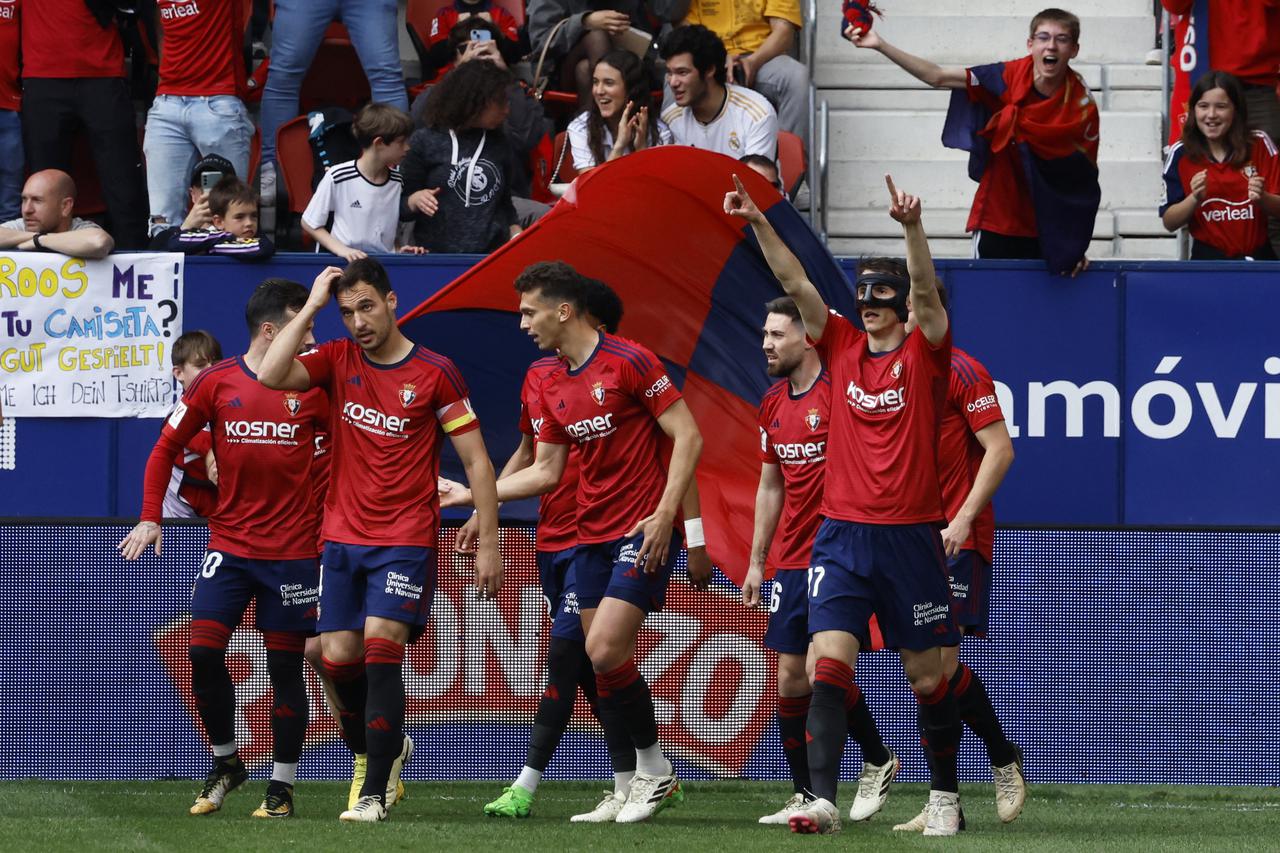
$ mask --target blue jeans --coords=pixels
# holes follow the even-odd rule
[[[21,195],[24,178],[24,153],[20,113],[12,110],[0,110],[0,222],[7,222],[21,216]]]
[[[346,27],[369,82],[373,101],[408,110],[407,94],[399,55],[396,0],[277,0],[273,26],[270,65],[261,103],[262,162],[275,161],[276,130],[283,124],[298,115],[300,87],[328,26],[333,20],[341,20]]]
[[[143,147],[147,166],[147,182],[153,232],[160,227],[180,225],[185,218],[188,202],[191,170],[202,157],[215,153],[230,161],[241,179],[247,182],[253,126],[246,107],[238,97],[227,95],[205,97],[157,95],[148,113]],[[162,217],[166,225],[159,225]]]

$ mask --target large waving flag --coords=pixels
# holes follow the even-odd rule
[[[1012,61],[969,68],[967,89],[953,90],[942,134],[943,146],[969,151],[969,176],[980,182],[992,155],[1015,146],[1032,196],[1041,248],[1051,273],[1069,273],[1085,254],[1091,240],[1101,195],[1098,173],[1099,112],[1085,82],[1073,71],[1053,97],[1023,103],[1033,84],[1033,59],[1028,56]]]
[[[723,213],[723,199],[735,173],[801,262],[829,305],[853,317],[853,297],[843,272],[797,211],[757,174],[729,157],[685,147],[668,146],[642,151],[597,168],[578,178],[568,194],[538,223],[407,314],[401,322],[406,335],[453,358],[468,381],[489,451],[499,458],[517,445],[518,391],[527,366],[540,355],[518,325],[518,298],[512,282],[530,263],[562,259],[583,273],[610,283],[625,303],[620,334],[643,343],[662,358],[682,391],[705,439],[698,475],[709,552],[716,563],[736,583],[745,575],[751,535],[754,498],[760,469],[755,415],[761,396],[773,381],[766,373],[760,344],[765,302],[782,294],[746,223]]]

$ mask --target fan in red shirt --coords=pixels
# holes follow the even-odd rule
[[[571,445],[579,449],[578,504],[578,549],[573,566],[580,610],[603,713],[616,714],[636,750],[636,774],[615,819],[619,823],[641,822],[684,795],[659,742],[652,696],[634,661],[636,636],[648,613],[661,609],[680,537],[674,526],[684,496],[689,491],[702,440],[687,406],[657,356],[641,345],[597,330],[584,315],[586,282],[572,267],[559,261],[530,265],[516,280],[522,325],[540,349],[558,351],[565,362],[543,380],[540,394],[543,423],[539,432],[539,450],[532,465],[499,481],[499,497],[505,501],[549,492],[559,484]],[[663,435],[672,440],[669,464],[663,468]],[[706,579],[690,570],[694,586],[705,586]],[[448,494],[449,503],[464,503],[467,497]]]
[[[361,763],[366,765],[362,788],[351,793],[342,821],[375,822],[387,819],[387,806],[395,803],[400,772],[412,752],[412,741],[404,735],[404,690],[402,672],[405,644],[418,636],[429,614],[434,591],[439,510],[436,488],[443,437],[448,435],[466,470],[479,512],[480,540],[476,558],[476,585],[481,598],[496,596],[501,580],[494,477],[464,380],[450,360],[406,339],[395,322],[396,297],[385,269],[373,258],[361,258],[342,270],[328,266],[316,279],[304,309],[276,337],[263,360],[258,379],[267,387],[300,391],[319,385],[330,393],[332,457],[323,523],[322,589],[317,627],[322,636],[323,662],[338,697],[342,732],[355,757],[357,779]],[[351,338],[329,342],[295,357],[306,329],[333,294]]]
[[[888,176],[892,217],[903,225],[907,262],[862,263],[855,292],[865,332],[829,310],[804,270],[735,177],[735,189],[724,196],[725,213],[748,221],[774,274],[799,309],[807,333],[831,374],[832,394],[821,524],[814,543],[809,572],[809,621],[817,662],[806,728],[812,801],[792,814],[789,821],[794,832],[832,832],[840,826],[835,792],[846,729],[845,703],[853,677],[853,666],[871,615],[876,616],[887,647],[897,648],[920,709],[932,774],[927,835],[955,835],[960,829],[956,752],[962,730],[955,699],[944,673],[941,647],[959,644],[959,633],[951,619],[946,566],[939,532],[944,516],[937,476],[938,429],[950,370],[951,336],[948,319],[939,299],[918,198],[896,190]],[[918,327],[907,332],[907,298],[914,307]]]
[[[742,588],[744,606],[755,607],[760,603],[760,591],[767,565],[776,568],[769,603],[769,622],[763,645],[778,653],[778,730],[793,781],[794,795],[778,812],[759,818],[762,824],[785,824],[793,812],[808,805],[810,786],[805,729],[811,693],[806,664],[809,645],[808,569],[814,540],[821,520],[819,511],[824,487],[832,383],[813,345],[807,341],[799,310],[791,297],[781,297],[766,304],[763,347],[769,375],[783,378],[766,392],[759,409],[761,475],[757,492],[750,563]],[[849,814],[852,820],[867,820],[883,806],[898,760],[884,745],[861,690],[851,680],[846,700],[848,731],[862,751],[863,765],[857,796]]]
[[[289,817],[293,812],[293,787],[307,722],[308,704],[302,670],[304,640],[315,630],[319,580],[315,546],[319,510],[312,498],[312,461],[317,430],[328,416],[324,392],[270,391],[255,377],[271,341],[307,301],[305,287],[282,279],[269,279],[256,289],[246,309],[251,345],[243,356],[215,363],[192,381],[167,422],[146,466],[142,520],[118,545],[125,559],[136,559],[152,544],[159,554],[161,509],[173,458],[208,425],[212,431],[219,472],[218,505],[209,518],[209,548],[192,590],[190,649],[193,693],[215,760],[190,813],[207,815],[220,809],[227,794],[247,779],[247,770],[236,754],[234,689],[225,659],[227,643],[251,600],[256,600],[257,627],[263,633],[274,700],[272,719],[274,766],[266,797],[254,816],[264,818]],[[308,323],[295,346],[310,336]]]
[[[1188,226],[1193,239],[1192,260],[1241,259],[1273,260],[1277,257],[1268,238],[1268,220],[1280,218],[1280,162],[1274,142],[1263,131],[1247,131],[1245,94],[1239,80],[1224,71],[1209,71],[1193,86],[1190,102],[1192,114],[1183,126],[1181,141],[1171,147],[1164,168],[1165,201],[1160,208],[1163,223],[1170,232]]]
[[[428,82],[436,82],[454,67],[461,45],[455,49],[459,35],[453,31],[460,24],[478,24],[460,37],[465,38],[478,30],[484,34],[480,41],[493,41],[498,51],[504,58],[518,55],[519,47],[518,25],[514,17],[505,9],[488,0],[455,0],[452,4],[440,9],[432,19],[424,57],[423,79]]]

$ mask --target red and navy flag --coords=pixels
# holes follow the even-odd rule
[[[1185,15],[1170,15],[1174,28],[1174,50],[1170,59],[1174,71],[1171,97],[1168,145],[1172,145],[1181,139],[1183,126],[1190,113],[1189,97],[1198,79],[1210,70],[1210,15],[1209,0],[1194,0],[1190,13]]]
[[[519,389],[527,366],[540,355],[520,327],[513,281],[530,263],[560,259],[614,287],[626,306],[620,334],[644,344],[662,359],[682,391],[705,439],[697,474],[709,551],[714,561],[736,582],[745,574],[759,471],[756,411],[770,383],[761,349],[765,302],[783,294],[744,221],[723,214],[723,199],[736,173],[804,267],[830,306],[855,317],[852,293],[841,268],[795,209],[762,178],[730,157],[686,147],[667,146],[639,152],[594,169],[577,179],[567,195],[542,220],[407,314],[401,324],[407,336],[451,357],[466,377],[488,448],[500,458],[518,444]]]
[[[966,89],[953,90],[942,136],[944,146],[969,151],[969,176],[980,182],[991,157],[1015,146],[1032,198],[1041,248],[1052,273],[1070,272],[1088,249],[1101,196],[1097,164],[1099,129],[1098,109],[1080,75],[1070,72],[1065,84],[1051,98],[1027,99],[1033,83],[1033,59],[1028,55],[1014,61],[971,67]]]

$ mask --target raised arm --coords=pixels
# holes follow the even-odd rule
[[[666,485],[655,512],[639,522],[627,535],[632,536],[642,532],[644,537],[637,555],[637,565],[642,565],[647,573],[657,572],[658,567],[666,564],[669,557],[670,534],[677,511],[689,490],[702,446],[702,438],[695,421],[684,400],[680,399],[671,404],[657,419],[660,428],[674,443],[668,468]]]
[[[498,501],[493,468],[480,433],[477,429],[463,434],[451,436],[453,446],[463,464],[477,513],[479,528],[479,539],[476,555],[476,574],[475,583],[479,598],[495,598],[502,583],[503,568],[498,545]]]
[[[735,190],[726,194],[724,201],[724,213],[749,221],[771,270],[785,291],[797,304],[808,336],[813,340],[820,340],[827,321],[828,309],[816,287],[809,280],[803,266],[782,240],[748,194],[738,177],[733,175]]]
[[[309,298],[299,313],[276,334],[263,358],[258,371],[258,381],[266,387],[278,390],[305,390],[312,386],[310,374],[296,355],[313,320],[329,299],[332,285],[342,273],[341,269],[331,266],[326,268],[315,278]]]
[[[857,47],[876,50],[915,78],[934,88],[953,89],[965,88],[967,80],[967,73],[964,67],[944,67],[925,59],[910,54],[888,43],[874,30],[863,32],[860,28],[846,27],[843,32],[846,38]]]
[[[1014,449],[1004,420],[998,420],[977,431],[974,436],[983,449],[983,455],[971,489],[955,518],[948,519],[948,526],[941,532],[947,557],[954,557],[959,551],[961,546],[969,537],[973,521],[991,501],[1003,480],[1013,461]]]
[[[931,343],[938,344],[946,337],[949,319],[938,295],[934,269],[926,235],[922,226],[920,199],[896,189],[891,176],[885,176],[891,199],[890,216],[902,224],[906,246],[906,258],[910,284],[911,307],[921,331]]]
[[[756,496],[752,539],[748,569],[742,588],[742,601],[746,607],[757,607],[760,602],[760,592],[768,554],[780,517],[784,499],[784,483],[779,464],[764,462],[761,467],[761,474]]]

